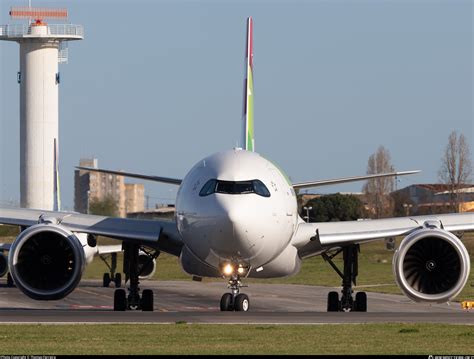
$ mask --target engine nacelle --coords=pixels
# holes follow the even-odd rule
[[[404,238],[393,258],[393,270],[398,286],[408,297],[415,301],[442,303],[450,300],[459,294],[467,282],[470,271],[470,260],[469,255],[464,245],[455,235],[442,229],[436,228],[425,228],[416,231]]]
[[[10,272],[16,285],[28,296],[37,300],[54,300],[63,298],[76,288],[80,280],[85,267],[85,258],[83,249],[79,240],[74,234],[60,225],[41,223],[30,227],[20,233],[10,248],[9,259]]]
[[[0,278],[4,276],[8,271],[8,260],[4,253],[0,252]]]
[[[155,272],[156,268],[156,260],[154,259],[150,262],[150,257],[144,252],[143,251],[139,251],[138,259],[139,267],[140,279],[151,279],[153,276]]]

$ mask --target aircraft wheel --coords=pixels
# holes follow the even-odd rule
[[[245,294],[240,294],[236,296],[234,306],[235,311],[244,311],[244,312],[248,311],[249,307],[249,299],[247,295]]]
[[[12,277],[10,273],[8,271],[7,276],[7,287],[14,287],[14,282]]]
[[[357,292],[355,298],[355,311],[362,312],[366,312],[367,310],[367,294],[364,292]]]
[[[121,286],[121,275],[120,273],[116,273],[115,276],[114,280],[115,286],[116,288],[120,288]]]
[[[114,311],[125,311],[127,306],[127,304],[126,293],[124,289],[116,289],[114,293]]]
[[[143,311],[153,311],[153,291],[149,289],[145,289],[147,290],[143,290],[141,301],[142,312]]]
[[[223,311],[231,311],[233,310],[232,301],[232,294],[228,293],[225,293],[222,297],[220,303],[220,310]]]
[[[328,293],[327,307],[327,311],[330,312],[338,312],[339,310],[339,295],[337,292],[333,291]]]
[[[104,273],[103,276],[103,287],[109,287],[109,285],[111,281],[110,274],[108,273]]]

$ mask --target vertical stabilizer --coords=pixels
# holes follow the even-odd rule
[[[60,187],[59,176],[58,145],[56,137],[54,140],[54,192],[53,207],[53,211],[59,211],[61,210],[60,201]]]
[[[244,85],[244,98],[243,121],[243,137],[242,144],[244,149],[250,151],[255,151],[254,130],[253,107],[253,21],[250,16],[247,20],[247,35],[246,58],[246,77]]]

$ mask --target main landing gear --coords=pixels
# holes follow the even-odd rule
[[[7,287],[14,287],[15,285],[12,277],[9,271],[7,274]]]
[[[328,293],[327,309],[328,312],[346,311],[352,311],[367,312],[367,296],[365,292],[358,292],[353,298],[353,292],[352,285],[356,285],[356,278],[358,274],[358,255],[360,248],[358,244],[347,246],[330,255],[325,253],[321,256],[329,263],[342,279],[342,285],[341,298],[339,301],[339,293],[334,291]],[[341,252],[343,252],[344,269],[342,273],[332,260],[332,259]]]
[[[148,289],[144,290],[140,296],[139,280],[140,268],[138,259],[139,251],[139,245],[131,243],[123,242],[124,256],[123,270],[126,277],[125,282],[129,281],[128,296],[127,295],[125,289],[116,289],[114,293],[114,311],[136,310],[149,311],[153,311],[154,303],[153,299],[154,299],[153,291]],[[157,254],[150,257],[150,261],[157,257]]]
[[[114,273],[116,272],[117,264],[117,253],[111,253],[110,256],[111,260],[110,263],[107,261],[108,255],[100,255],[100,257],[108,267],[110,272],[108,273],[104,273],[103,276],[103,287],[109,287],[110,283],[113,281],[115,285],[115,288],[120,288],[122,280],[121,273]]]
[[[220,303],[220,311],[242,311],[246,312],[249,308],[249,298],[246,294],[240,293],[240,288],[245,286],[242,284],[238,275],[232,275],[229,281],[228,288],[231,288],[231,293],[225,293],[222,297]]]

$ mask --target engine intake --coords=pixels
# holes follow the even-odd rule
[[[138,277],[141,279],[151,279],[153,276],[155,272],[156,268],[156,260],[154,259],[150,259],[150,258],[145,252],[141,251],[139,253],[138,260],[138,264],[140,276]]]
[[[393,269],[397,283],[402,291],[410,298],[415,301],[420,301],[441,303],[446,302],[457,296],[465,286],[470,272],[470,260],[468,252],[462,242],[454,234],[438,228],[425,228],[416,231],[407,236],[401,243],[393,258]]]
[[[81,278],[85,265],[85,258],[83,249],[77,237],[69,231],[59,225],[42,223],[32,226],[20,233],[11,247],[9,255],[9,265],[11,274],[16,284],[25,294],[34,299],[41,300],[54,300],[64,298],[77,286]]]

